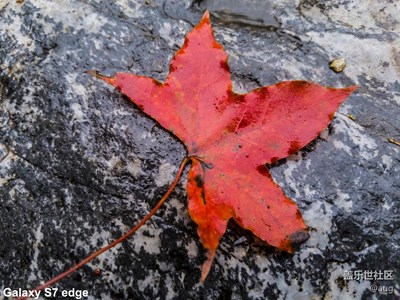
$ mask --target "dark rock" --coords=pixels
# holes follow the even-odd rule
[[[115,239],[145,215],[162,195],[171,181],[185,152],[183,145],[149,118],[117,91],[85,74],[86,70],[96,69],[108,75],[125,70],[163,80],[168,72],[169,60],[207,7],[212,13],[216,37],[228,53],[235,91],[242,92],[283,80],[302,79],[337,87],[359,84],[359,88],[338,111],[331,125],[317,140],[287,159],[270,166],[273,177],[298,204],[308,226],[310,237],[294,255],[277,252],[236,226],[231,226],[223,239],[210,275],[203,286],[198,283],[204,253],[198,240],[196,229],[187,212],[184,184],[179,186],[159,213],[130,239],[92,262],[57,285],[60,290],[88,290],[91,299],[395,299],[399,297],[400,271],[400,147],[387,141],[388,137],[400,141],[400,81],[399,7],[393,0],[369,5],[370,1],[253,1],[242,10],[243,2],[171,0],[131,1],[27,1],[20,4],[15,1],[0,1],[0,234],[0,288],[31,288],[65,270],[93,251]],[[353,280],[345,279],[346,271],[393,271],[393,279]],[[346,69],[338,75],[329,69],[328,63],[333,57],[348,57]],[[372,283],[390,290],[372,293],[369,289]],[[245,235],[245,242],[233,244]]]

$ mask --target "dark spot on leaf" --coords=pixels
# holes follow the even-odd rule
[[[292,154],[296,152],[301,148],[301,144],[297,141],[291,141],[290,143],[290,147],[288,151],[288,154]]]
[[[157,80],[153,79],[153,82],[158,86],[163,86],[163,83]]]
[[[204,183],[202,177],[200,175],[196,175],[194,179],[196,183],[197,186],[202,189],[204,187]]]
[[[206,197],[204,191],[204,189],[202,189],[201,192],[201,197],[203,201],[204,205],[206,205]]]
[[[277,161],[278,159],[279,161],[279,157],[272,157],[271,160],[271,164]]]
[[[257,170],[261,175],[266,176],[270,178],[271,176],[268,169],[265,165],[261,165],[257,167]]]
[[[267,98],[267,97],[269,94],[269,90],[266,88],[259,88],[255,90],[254,93],[258,95],[261,99],[263,99]]]
[[[230,72],[229,67],[227,61],[227,60],[223,61],[221,63],[221,68],[222,68],[228,72]]]
[[[290,84],[291,89],[296,89],[296,90],[298,89],[305,88],[310,84],[306,81],[301,80],[297,80],[295,81],[291,81]]]
[[[169,72],[171,73],[175,71],[177,70],[175,69],[177,69],[175,65],[171,63],[169,68]]]

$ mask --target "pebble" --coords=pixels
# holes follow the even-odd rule
[[[329,66],[333,71],[338,73],[342,71],[346,66],[346,62],[345,58],[338,58],[331,61],[330,60]]]

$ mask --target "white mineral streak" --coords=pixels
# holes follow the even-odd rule
[[[195,242],[192,240],[190,243],[185,246],[186,250],[187,250],[187,254],[189,259],[193,259],[197,257],[199,253],[199,249]]]
[[[186,225],[188,222],[192,222],[190,218],[186,207],[185,204],[186,200],[184,203],[176,198],[170,196],[164,205],[165,206],[164,213],[166,217],[169,216],[173,217],[176,222],[181,221],[183,221]],[[175,208],[177,210],[177,214],[176,216],[173,212]]]
[[[57,23],[62,22],[64,31],[71,30],[78,31],[84,29],[89,30],[92,32],[100,32],[103,26],[108,20],[98,13],[93,6],[84,2],[74,2],[74,5],[71,5],[71,1],[67,0],[48,1],[42,0],[38,0],[34,2],[35,7],[39,8],[42,15],[50,16]],[[54,34],[54,24],[48,24],[44,29],[46,33],[50,35]],[[60,7],[67,8],[62,10],[61,11]],[[13,5],[14,8],[19,5]],[[43,22],[45,26],[47,22]]]
[[[332,216],[333,218],[332,209],[332,204],[315,201],[309,207],[303,214],[303,218],[308,227],[312,228],[314,229],[309,231],[310,239],[306,243],[306,247],[315,247],[321,250],[325,250],[329,245],[329,235],[333,229]]]
[[[133,19],[142,17],[141,8],[143,5],[144,1],[136,2],[137,1],[121,0],[116,3],[116,4],[121,7],[121,10],[123,10],[124,14],[128,16],[129,19]]]
[[[177,167],[167,162],[161,162],[159,166],[159,171],[155,179],[155,183],[157,187],[162,187],[169,186],[173,181],[175,177],[177,171]]]
[[[160,280],[161,276],[158,271],[159,270],[154,270],[148,269],[150,270],[146,270],[146,275],[145,279],[141,280],[142,279],[138,280],[137,284],[140,291],[142,291],[149,288],[152,289],[152,290],[154,294],[158,293],[158,284],[157,284]]]
[[[356,146],[358,154],[365,160],[370,160],[376,158],[378,154],[378,146],[376,142],[373,137],[369,136],[365,131],[363,127],[355,122],[352,121],[348,118],[340,114],[337,114],[337,122],[335,122],[335,132],[345,134],[351,141],[353,145],[351,146]]]
[[[34,249],[33,259],[32,257],[30,268],[29,268],[31,272],[28,279],[30,282],[38,280],[38,279],[41,280],[41,272],[39,267],[38,269],[38,257],[40,252],[39,248],[40,248],[43,237],[44,236],[41,230],[43,224],[40,224],[36,230],[34,236],[34,240],[32,241],[28,241],[32,244],[32,248]],[[36,273],[37,270],[39,270],[37,274]]]
[[[335,201],[334,200],[335,205],[344,210],[345,212],[350,213],[351,213],[353,205],[353,201],[351,201],[350,195],[341,191],[338,186],[339,185],[336,180],[334,182],[337,187],[336,186],[336,191],[337,195]]]
[[[374,39],[360,39],[351,34],[336,32],[308,32],[307,35],[311,37],[312,41],[320,45],[325,49],[329,49],[330,53],[346,57],[347,62],[347,66],[344,72],[355,82],[358,82],[358,76],[365,75],[370,78],[375,78],[380,81],[388,83],[392,83],[395,82],[399,75],[398,71],[394,64],[390,64],[385,68],[385,62],[393,60],[392,55],[393,44],[390,42],[385,42]],[[338,41],[335,43],[331,42],[333,41]],[[368,47],[364,46],[368,43]]]
[[[400,23],[397,18],[400,14],[400,6],[395,2],[368,0],[364,0],[362,1],[353,1],[349,2],[345,5],[335,5],[323,11],[314,6],[314,10],[303,10],[303,14],[312,19],[315,23],[322,22],[334,22],[343,27],[370,33],[381,33],[385,31],[400,32]]]
[[[127,164],[126,168],[129,173],[134,177],[144,174],[143,170],[142,169],[142,164],[141,160],[137,158],[133,158],[128,161]]]
[[[174,40],[169,37],[171,37],[171,33],[172,29],[171,24],[168,22],[164,22],[161,27],[159,31],[160,36],[165,40],[167,41],[170,47],[173,47],[175,43],[175,41]]]
[[[161,227],[158,227],[149,223],[137,232],[135,234],[135,239],[132,243],[134,244],[134,248],[136,253],[139,254],[141,249],[145,250],[146,253],[148,253],[156,255],[160,253],[160,246],[161,246],[159,237],[163,230]],[[146,235],[142,233],[147,230],[150,230],[151,234],[150,236],[146,236]]]
[[[300,159],[301,154],[294,154],[287,161],[286,167],[284,171],[285,178],[291,189],[295,192],[296,198],[300,197],[301,193],[297,186],[297,181],[299,180],[294,177],[293,172],[302,162],[301,160],[296,160],[296,157]]]

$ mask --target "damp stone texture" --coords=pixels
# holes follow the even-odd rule
[[[232,222],[222,240],[211,271],[205,283],[198,283],[205,255],[186,207],[185,175],[163,208],[133,236],[54,286],[60,291],[87,291],[87,299],[375,299],[398,299],[400,295],[400,23],[400,5],[397,1],[231,0],[121,0],[111,1],[89,0],[0,0],[0,300],[7,299],[6,291],[32,288],[64,271],[92,252],[119,237],[148,213],[167,190],[185,153],[183,145],[116,90],[83,72],[94,69],[111,76],[120,70],[164,80],[169,70],[169,61],[183,43],[184,37],[197,23],[206,9],[210,11],[216,38],[227,50],[235,91],[242,93],[281,81],[300,79],[335,87],[358,85],[358,90],[339,108],[331,124],[317,139],[297,153],[270,166],[272,176],[290,198],[296,201],[309,228],[310,238],[292,255],[274,250]],[[345,59],[345,69],[335,73],[328,64],[337,59]],[[65,299],[58,293],[55,299]]]

